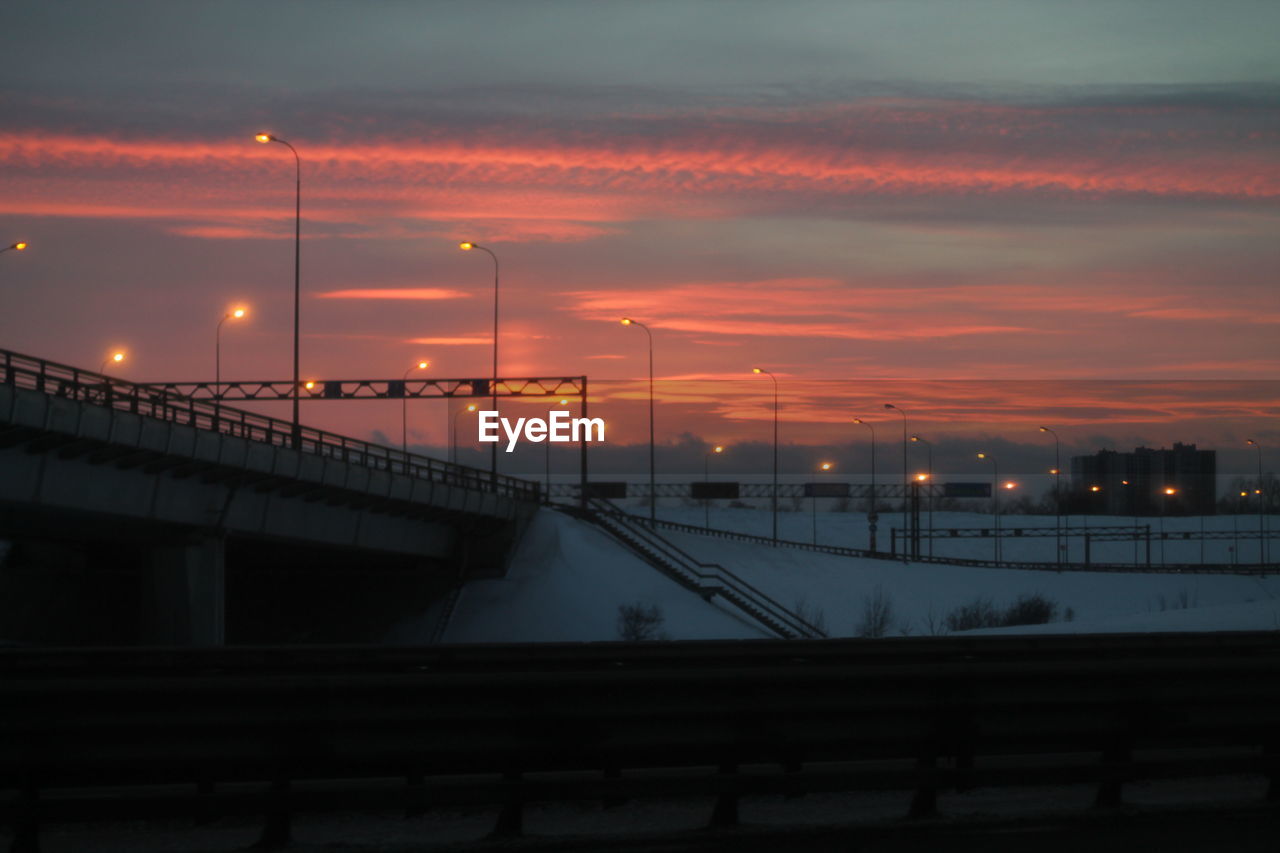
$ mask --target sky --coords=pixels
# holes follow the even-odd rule
[[[634,392],[648,365],[644,331],[617,324],[627,314],[651,328],[663,413],[661,443],[767,440],[772,398],[750,367],[768,367],[783,385],[786,442],[854,441],[853,414],[893,424],[864,383],[895,380],[918,429],[1017,439],[1050,416],[1072,446],[1196,439],[1234,449],[1246,435],[1279,444],[1280,229],[1280,6],[1267,2],[555,2],[23,2],[9,2],[0,36],[0,245],[26,239],[30,249],[0,255],[0,346],[92,369],[117,347],[128,354],[116,372],[135,381],[212,379],[217,321],[238,305],[249,317],[222,325],[223,377],[286,380],[291,372],[295,163],[285,146],[253,142],[261,130],[289,140],[302,158],[302,373],[309,378],[397,378],[425,358],[432,376],[488,376],[492,354],[493,264],[485,253],[458,251],[461,239],[487,246],[500,260],[500,374],[515,376],[589,375],[598,388]],[[304,406],[306,421],[363,437],[399,437],[399,405],[375,403]],[[423,402],[410,442],[442,446],[450,413]],[[619,414],[618,442],[646,440],[646,418]],[[1145,416],[1154,397],[1163,419]]]

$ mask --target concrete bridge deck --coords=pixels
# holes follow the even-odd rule
[[[353,553],[407,556],[465,575],[497,573],[540,498],[537,484],[392,449],[210,402],[192,400],[52,362],[0,350],[0,538],[35,536],[56,540],[123,538],[150,544],[152,577],[165,611],[158,640],[221,643],[224,544],[228,538],[351,549]]]

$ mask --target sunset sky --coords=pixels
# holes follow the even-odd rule
[[[0,35],[0,243],[30,240],[27,252],[0,255],[0,346],[91,368],[116,346],[129,352],[119,374],[140,381],[213,378],[214,327],[230,306],[248,305],[250,318],[223,326],[223,377],[284,380],[290,375],[294,161],[285,147],[253,142],[263,129],[291,141],[303,157],[302,374],[319,378],[393,378],[426,357],[433,375],[484,376],[490,370],[492,269],[488,256],[456,248],[466,238],[490,247],[502,260],[502,374],[590,376],[605,396],[646,371],[644,332],[617,324],[627,314],[651,326],[666,407],[663,439],[766,440],[770,398],[751,366],[771,368],[787,388],[788,437],[796,443],[857,440],[843,425],[856,413],[896,426],[869,387],[908,399],[917,428],[1045,443],[1027,425],[1051,419],[1071,442],[1197,440],[1233,446],[1247,434],[1277,445],[1280,392],[1280,4],[1260,2],[552,2],[337,3],[8,2]],[[361,436],[399,436],[399,405],[304,406],[306,420]],[[414,427],[414,442],[441,445],[447,416],[440,403]],[[619,442],[642,441],[648,422],[628,408],[617,424]],[[1140,388],[1088,380],[1159,380]]]

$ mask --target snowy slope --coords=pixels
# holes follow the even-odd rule
[[[505,578],[472,582],[464,588],[444,637],[444,642],[529,642],[618,640],[617,621],[619,605],[638,603],[660,606],[665,618],[663,629],[672,639],[761,638],[770,635],[675,583],[619,545],[616,541],[592,525],[550,510],[540,510],[517,550]]]
[[[980,597],[1002,608],[1025,594],[1041,594],[1057,604],[1060,617],[1070,608],[1073,620],[1007,630],[1030,632],[1063,631],[1270,630],[1280,628],[1280,578],[1225,575],[1064,572],[989,569],[848,558],[662,530],[662,534],[699,559],[725,566],[787,607],[820,610],[831,636],[855,636],[868,601],[880,592],[893,608],[890,633],[919,635],[942,632],[947,613]],[[553,511],[540,511],[516,553],[506,578],[473,582],[464,589],[444,639],[448,642],[596,641],[617,639],[617,610],[621,604],[658,604],[665,616],[664,630],[672,639],[759,638],[767,635],[727,610],[706,602],[653,569],[594,526]],[[819,513],[819,540],[832,541],[852,532],[860,517]],[[734,510],[733,527],[767,534],[772,520],[768,511]],[[971,518],[938,516],[938,525],[970,526]],[[990,544],[973,539],[963,544],[977,552]],[[789,513],[789,527],[812,519]]]

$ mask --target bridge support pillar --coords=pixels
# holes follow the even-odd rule
[[[225,547],[222,538],[208,537],[193,542],[156,545],[151,552],[150,564],[146,567],[143,587],[142,628],[144,642],[166,645],[218,646],[225,643]]]

